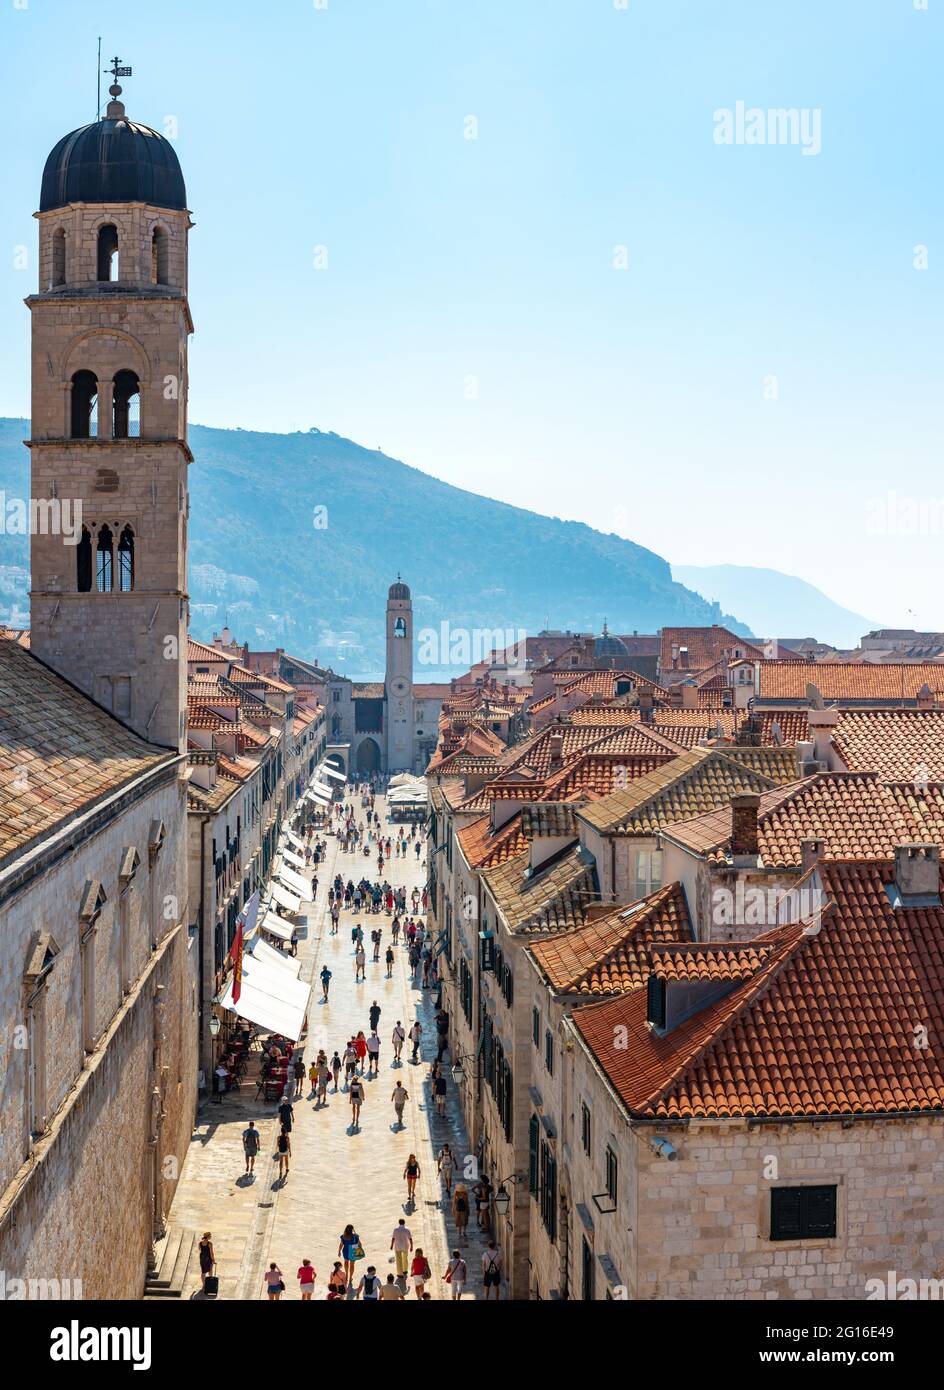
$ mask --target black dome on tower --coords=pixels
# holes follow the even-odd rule
[[[153,206],[183,210],[187,206],[184,180],[173,145],[155,130],[127,119],[122,102],[112,101],[105,118],[80,128],[63,137],[49,154],[43,172],[39,211],[44,212],[76,202],[99,203],[143,202]]]
[[[408,600],[412,597],[408,586],[400,580],[398,575],[398,580],[390,586],[388,593],[388,600]]]

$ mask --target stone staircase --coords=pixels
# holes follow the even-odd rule
[[[196,1238],[195,1232],[171,1226],[163,1242],[163,1248],[158,1250],[159,1260],[158,1267],[146,1276],[144,1299],[163,1298],[181,1298],[187,1271]]]

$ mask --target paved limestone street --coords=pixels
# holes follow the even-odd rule
[[[319,888],[314,904],[303,904],[307,922],[298,945],[301,978],[313,981],[305,1051],[306,1071],[320,1047],[341,1052],[358,1029],[370,1035],[368,1012],[375,999],[382,1010],[378,1032],[382,1042],[378,1079],[364,1077],[365,1095],[359,1130],[352,1132],[347,1087],[329,1088],[327,1105],[317,1111],[308,1080],[295,1106],[290,1177],[277,1184],[275,1104],[256,1098],[257,1054],[253,1056],[239,1092],[230,1093],[218,1104],[205,1098],[169,1218],[173,1227],[212,1232],[222,1298],[265,1298],[263,1272],[274,1259],[285,1274],[287,1300],[299,1298],[296,1272],[304,1256],[311,1260],[318,1274],[314,1298],[324,1297],[342,1229],[351,1222],[361,1237],[366,1257],[357,1264],[356,1280],[374,1263],[382,1280],[395,1269],[389,1238],[401,1215],[429,1261],[433,1277],[427,1288],[433,1299],[452,1297],[441,1277],[456,1242],[456,1230],[435,1164],[443,1142],[452,1147],[460,1176],[469,1149],[446,1056],[449,1093],[444,1120],[436,1115],[427,1078],[436,1052],[433,991],[413,984],[405,944],[397,946],[392,978],[387,979],[384,954],[391,939],[391,916],[342,911],[338,936],[331,936],[326,894],[337,872],[346,880],[377,877],[376,853],[343,853],[331,833],[325,861],[318,866]],[[408,896],[414,885],[422,889],[426,877],[425,840],[418,862],[411,841],[406,860],[392,853],[383,874],[393,886],[406,885]],[[409,1042],[403,1047],[403,1066],[393,1067],[392,1030],[398,1018],[407,1030],[418,1017],[424,1029],[420,1064],[412,1065]],[[473,1212],[463,1251],[470,1271],[464,1298],[480,1298],[483,1237],[476,1232]],[[251,1117],[263,1133],[254,1182],[245,1178],[241,1134]],[[358,920],[364,928],[367,981],[356,984],[351,929]],[[415,1207],[407,1205],[403,1169],[411,1151],[422,1165]],[[398,1078],[409,1092],[402,1131],[395,1131],[391,1094]],[[182,1296],[201,1296],[195,1246]],[[323,1004],[319,973],[325,961],[333,973],[328,1004]],[[370,931],[379,924],[383,932],[379,963],[373,963]],[[345,802],[353,801],[358,821],[363,819],[358,795],[345,787]],[[378,796],[375,809],[385,818],[386,801]],[[409,1300],[415,1298],[410,1280],[403,1282]],[[384,827],[393,839],[394,825]]]

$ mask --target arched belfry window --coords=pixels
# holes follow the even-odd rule
[[[98,387],[97,378],[92,371],[82,370],[75,373],[72,378],[71,415],[71,438],[93,438],[97,432],[97,407]]]
[[[92,587],[92,558],[91,535],[87,527],[83,526],[80,540],[77,547],[77,592],[90,592]]]
[[[140,437],[140,395],[138,376],[131,370],[122,370],[115,375],[113,385],[113,428],[112,433],[114,438],[125,438]]]
[[[119,257],[118,253],[119,241],[117,228],[112,224],[105,224],[98,230],[97,257],[97,281],[117,281],[119,277]]]
[[[406,625],[405,621],[401,616],[395,619],[393,635],[398,638],[406,638]]]
[[[120,592],[131,592],[134,586],[134,534],[132,528],[126,524],[121,533],[118,549],[118,588]]]
[[[101,527],[98,534],[96,554],[96,588],[99,593],[112,592],[114,580],[113,573],[113,536],[111,530],[106,524]]]
[[[152,281],[157,284],[165,285],[169,283],[169,239],[166,231],[159,227],[154,230],[152,241]]]
[[[60,228],[53,234],[52,245],[52,269],[51,281],[53,286],[59,286],[65,284],[66,276],[66,240],[65,231]]]

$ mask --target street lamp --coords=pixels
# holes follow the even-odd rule
[[[211,1037],[215,1039],[218,1037],[221,1029],[221,1020],[215,1015],[211,1015],[208,1026]]]
[[[465,1061],[477,1061],[477,1054],[470,1054],[463,1056],[457,1056],[454,1060],[451,1068],[451,1072],[454,1083],[458,1086],[465,1074],[462,1064]]]
[[[494,1196],[494,1204],[497,1212],[502,1218],[507,1215],[511,1202],[511,1195],[505,1185],[508,1181],[517,1184],[524,1177],[516,1172],[500,1180],[498,1189]]]

